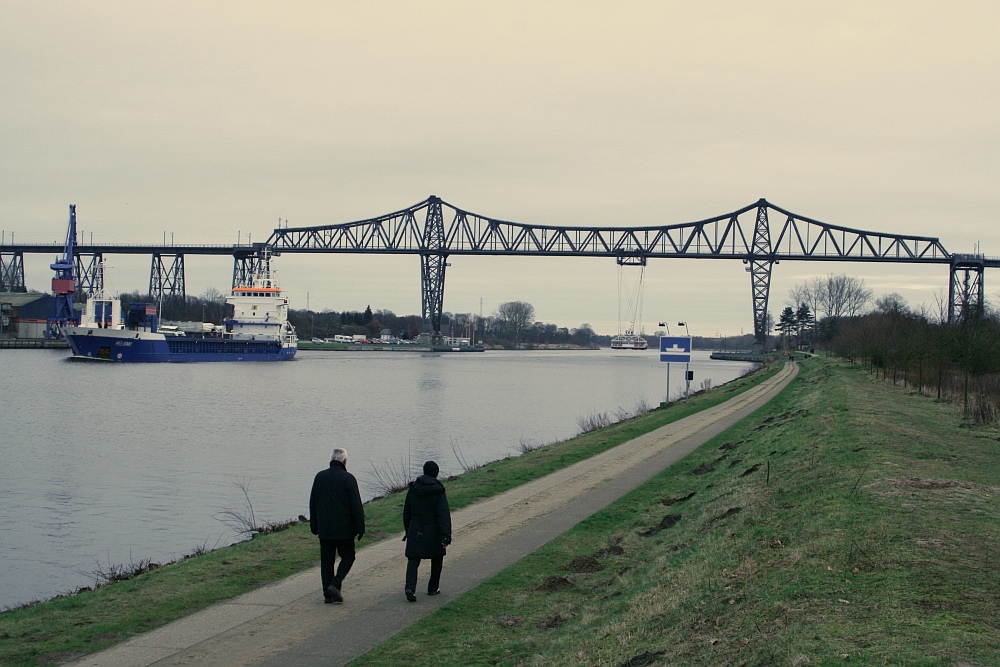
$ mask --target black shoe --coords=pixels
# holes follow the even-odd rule
[[[343,603],[343,598],[340,590],[333,583],[326,588],[325,593],[326,603]]]
[[[417,599],[414,592],[410,590],[406,589],[408,590],[405,590],[406,599],[410,602],[415,602],[418,600]]]
[[[429,596],[439,595],[441,593],[440,589],[436,589],[432,591],[428,591],[427,594]]]

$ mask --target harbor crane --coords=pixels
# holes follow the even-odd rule
[[[76,221],[75,204],[71,204],[69,208],[69,222],[62,256],[57,258],[49,267],[56,272],[52,282],[52,288],[55,298],[54,317],[47,319],[46,338],[60,338],[62,327],[72,324],[78,325],[80,320],[74,308],[73,295],[75,291],[74,264],[75,264],[74,251],[76,236]]]

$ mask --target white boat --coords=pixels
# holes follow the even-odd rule
[[[635,335],[632,329],[628,329],[623,333],[611,338],[611,349],[628,350],[644,350],[648,349],[648,344],[645,338],[639,335]]]

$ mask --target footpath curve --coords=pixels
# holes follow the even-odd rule
[[[327,605],[321,600],[319,566],[203,610],[71,664],[81,667],[204,665],[326,666],[348,664],[423,617],[547,543],[587,517],[620,498],[768,402],[797,375],[797,364],[787,363],[777,375],[725,402],[670,424],[542,478],[453,512],[454,543],[448,549],[440,596],[429,597],[418,591],[418,603],[408,603],[402,594],[405,563],[401,533],[357,550],[357,560],[344,585],[344,605]],[[427,573],[423,571],[420,583],[425,586]]]

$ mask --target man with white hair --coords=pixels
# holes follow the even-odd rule
[[[325,603],[343,603],[341,590],[343,581],[355,561],[355,535],[359,541],[365,533],[365,522],[364,511],[356,478],[346,470],[347,452],[342,448],[335,448],[332,453],[330,467],[317,473],[314,479],[310,499],[310,522],[311,532],[319,537],[320,544],[322,589]],[[340,557],[339,567],[335,570],[335,558],[338,553]]]

